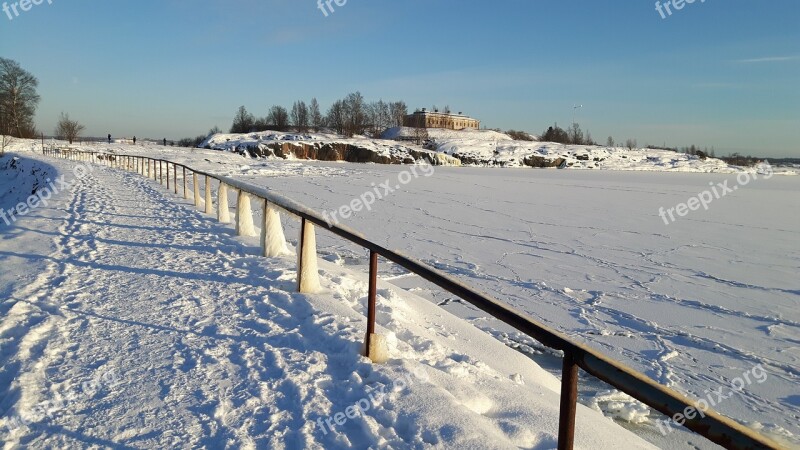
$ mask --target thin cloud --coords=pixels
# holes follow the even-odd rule
[[[737,60],[736,63],[759,63],[782,62],[800,60],[800,56],[795,55],[793,56],[781,56],[767,57]]]

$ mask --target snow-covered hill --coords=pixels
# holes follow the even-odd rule
[[[200,146],[206,148],[237,152],[258,157],[275,157],[285,159],[306,159],[330,161],[366,162],[388,164],[413,164],[424,163],[438,165],[460,165],[460,161],[448,156],[420,148],[416,148],[393,141],[360,137],[345,138],[337,135],[315,133],[301,134],[277,132],[271,132],[240,134],[219,134],[208,137]]]
[[[465,165],[495,167],[556,167],[570,169],[583,169],[731,173],[740,170],[716,158],[706,158],[664,150],[595,146],[570,145],[533,141],[517,141],[505,134],[489,130],[460,130],[428,129],[424,148],[413,143],[414,129],[399,127],[390,129],[379,139],[362,137],[344,138],[335,134],[315,133],[302,134],[274,132],[252,133],[243,135],[231,134],[220,134],[209,137],[201,146],[215,149],[245,152],[249,149],[253,155],[291,159],[312,159],[330,161],[370,162],[400,164],[427,162],[439,165]]]

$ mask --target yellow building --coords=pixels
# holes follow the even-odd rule
[[[404,127],[423,128],[440,128],[456,130],[469,129],[480,129],[480,121],[466,116],[459,112],[458,114],[447,113],[443,113],[436,110],[432,112],[422,109],[404,117]]]

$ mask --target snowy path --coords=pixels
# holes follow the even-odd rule
[[[326,367],[296,348],[313,348],[314,334],[305,336],[299,346],[281,345],[303,319],[296,316],[304,301],[286,294],[291,282],[265,278],[254,258],[237,255],[239,246],[222,230],[209,225],[208,221],[178,205],[165,202],[161,193],[146,180],[105,171],[107,179],[87,178],[70,195],[68,215],[58,227],[56,253],[47,257],[48,267],[26,291],[16,295],[18,302],[10,314],[23,316],[29,330],[19,344],[19,395],[22,406],[32,406],[63,391],[79,393],[69,408],[82,429],[92,428],[111,417],[126,417],[130,422],[108,438],[129,442],[219,446],[241,434],[254,436],[252,443],[269,434],[268,423],[277,431],[303,419],[289,407],[280,415],[261,405],[279,405],[281,401],[298,403],[317,394],[284,375],[286,370],[312,377]],[[87,442],[104,443],[84,435],[67,433],[54,422],[45,426],[45,432],[26,444],[39,446],[44,441],[56,446],[87,438]],[[124,380],[118,386],[88,395],[73,387],[89,375],[103,374],[113,370]],[[236,410],[251,401],[255,409],[245,418]],[[175,429],[175,437],[154,436],[154,429]],[[281,308],[281,304],[292,305],[292,315]],[[265,311],[264,299],[269,299],[270,307]],[[51,433],[61,434],[53,443]],[[274,290],[283,283],[286,291]],[[29,318],[38,309],[37,319]],[[190,432],[183,437],[177,430]],[[219,301],[236,298],[236,302]]]
[[[389,334],[394,360],[385,366],[373,366],[359,356],[365,283],[332,264],[323,264],[323,282],[331,290],[314,297],[294,294],[294,258],[266,260],[231,233],[151,181],[129,173],[98,167],[47,208],[41,208],[9,230],[0,242],[0,258],[7,295],[2,304],[0,328],[0,412],[0,437],[9,449],[21,445],[37,448],[115,447],[120,448],[362,448],[373,446],[419,448],[438,444],[446,447],[553,448],[557,422],[558,382],[526,358],[420,298],[401,297],[381,286],[380,329]],[[624,431],[583,406],[579,412],[578,445],[583,448],[613,448]],[[317,424],[378,391],[387,393],[383,401],[362,416],[325,429]],[[47,161],[66,174],[73,162]],[[632,434],[625,439],[638,449],[648,447]],[[397,385],[400,378],[409,381],[405,389]]]

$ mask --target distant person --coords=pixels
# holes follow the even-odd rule
[[[167,141],[164,137],[163,142],[163,146],[167,147],[165,146],[167,146]]]
[[[112,135],[110,134],[108,134],[108,143],[111,144],[112,139]]]
[[[136,142],[136,138],[134,135],[133,139],[133,143],[135,146]]]

